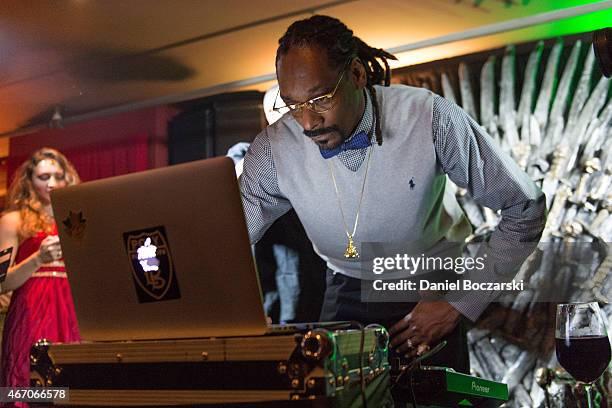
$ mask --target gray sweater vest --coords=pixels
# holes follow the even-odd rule
[[[362,272],[371,271],[373,257],[406,254],[410,256],[458,256],[464,239],[470,232],[466,225],[466,220],[451,191],[445,194],[446,177],[436,159],[432,133],[432,95],[429,91],[400,85],[388,87],[375,87],[381,114],[382,147],[374,143],[357,227],[354,239],[361,256],[358,260],[345,260],[344,253],[348,242],[329,167],[333,166],[349,233],[353,228],[368,156],[356,172],[349,171],[336,157],[327,160],[323,159],[316,144],[303,134],[300,126],[290,115],[286,115],[274,125],[267,129],[280,190],[291,203],[304,226],[316,252],[324,259],[332,270],[357,278],[367,277]]]

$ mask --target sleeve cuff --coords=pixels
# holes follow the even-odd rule
[[[464,316],[472,322],[476,322],[491,302],[493,298],[494,292],[489,292],[485,294],[482,292],[473,292],[468,293],[459,300],[452,300],[447,302]]]

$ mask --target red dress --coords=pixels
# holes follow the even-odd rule
[[[0,387],[29,387],[29,354],[31,346],[39,339],[45,338],[53,342],[74,342],[80,339],[71,292],[69,286],[63,261],[58,261],[43,265],[20,287],[14,291],[4,325],[2,344]],[[16,265],[38,250],[41,242],[48,234],[40,232],[38,234],[23,241],[19,246],[15,260]],[[56,226],[52,234],[57,234]],[[16,406],[28,406],[25,404]]]

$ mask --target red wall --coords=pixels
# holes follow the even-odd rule
[[[167,166],[167,123],[178,111],[169,107],[155,107],[75,124],[62,129],[48,129],[26,135],[11,138],[8,162],[8,181],[12,180],[15,169],[36,149],[47,146],[55,148],[63,152],[74,164],[84,181],[158,167]]]

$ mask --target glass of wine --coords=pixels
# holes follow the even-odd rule
[[[556,322],[556,352],[557,358],[562,367],[578,382],[584,383],[589,408],[592,408],[591,386],[605,371],[610,363],[611,355],[611,348],[603,317],[597,303],[592,301],[591,303],[579,303],[561,304],[557,305]]]

